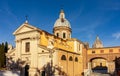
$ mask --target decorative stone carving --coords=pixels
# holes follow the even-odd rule
[[[17,43],[21,42],[21,39],[17,40],[14,41]]]
[[[53,48],[54,46],[54,40],[50,38],[49,37],[48,44],[48,48]]]

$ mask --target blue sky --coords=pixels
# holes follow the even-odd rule
[[[89,42],[91,47],[97,35],[99,36],[102,41],[104,46],[106,47],[111,46],[120,46],[120,0],[1,0],[0,3],[0,43],[3,42],[7,41],[10,45],[11,44],[15,45],[14,40],[15,40],[13,34],[12,34],[19,26],[25,22],[25,17],[27,14],[28,18],[29,24],[52,33],[52,31],[54,24],[56,20],[59,16],[60,9],[63,8],[67,19],[68,19],[71,25],[72,29],[72,37],[75,38],[76,38],[84,42]]]

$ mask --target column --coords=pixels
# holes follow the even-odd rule
[[[22,47],[21,43],[22,45],[22,40],[18,39],[20,40],[16,40],[16,58],[15,59],[16,61],[21,58],[21,53],[22,49],[21,51]]]
[[[88,62],[88,69],[91,70],[91,62]]]
[[[111,74],[115,71],[115,63],[113,61],[109,61],[111,62],[108,62],[108,73],[112,73]]]
[[[86,70],[86,72],[85,76],[90,75],[92,71],[91,68],[92,70],[91,65],[93,63],[89,62],[88,63],[88,70]]]
[[[29,76],[35,76],[36,72],[37,72],[38,62],[38,48],[37,44],[38,42],[36,38],[31,38],[30,43],[30,48],[31,58],[31,62],[29,72]]]

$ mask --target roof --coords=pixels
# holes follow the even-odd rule
[[[59,17],[56,21],[54,25],[54,27],[64,26],[67,27],[71,28],[69,21],[65,18],[65,14],[63,10],[61,10],[60,13]]]

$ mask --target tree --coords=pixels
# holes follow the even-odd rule
[[[2,43],[0,47],[0,67],[4,67],[5,63],[4,65],[5,61],[5,54],[4,47],[4,43]]]
[[[8,48],[8,43],[6,41],[4,45],[4,43],[0,44],[0,68],[4,67],[6,64],[6,58],[5,53],[7,52]]]
[[[7,53],[8,49],[8,43],[6,41],[4,47],[5,53]]]

